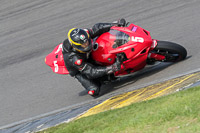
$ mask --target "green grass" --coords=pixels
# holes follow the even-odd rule
[[[186,90],[170,95],[151,100],[143,102],[133,104],[129,106],[122,108],[108,111],[91,116],[79,119],[66,124],[62,124],[58,126],[48,129],[41,132],[48,133],[200,133],[200,87],[197,87]]]

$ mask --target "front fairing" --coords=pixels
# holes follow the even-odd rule
[[[149,32],[138,26],[133,24],[130,24],[129,27],[112,27],[110,31],[101,35],[96,41],[96,44],[98,44],[98,48],[95,48],[95,50],[93,50],[92,55],[93,59],[100,63],[104,65],[108,65],[113,64],[115,60],[116,54],[120,53],[124,53],[125,54],[127,59],[129,60],[139,57],[142,53],[145,58],[152,44],[152,40]]]

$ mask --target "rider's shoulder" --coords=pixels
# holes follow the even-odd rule
[[[65,39],[63,42],[63,50],[66,52],[71,52],[72,50],[71,44],[70,43],[68,39]]]
[[[70,55],[69,55],[73,62],[74,61],[79,60],[79,59],[83,59],[83,57],[79,55],[79,54],[74,52],[70,52]]]
[[[69,45],[70,43],[68,38],[67,38],[63,41],[63,45]]]

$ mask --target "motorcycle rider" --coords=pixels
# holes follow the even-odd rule
[[[114,64],[110,66],[97,66],[91,63],[91,60],[89,59],[89,55],[91,51],[93,39],[99,36],[104,33],[109,31],[112,26],[121,26],[125,27],[126,23],[125,19],[121,18],[123,19],[118,20],[117,23],[98,23],[94,25],[91,29],[86,29],[74,28],[70,29],[68,33],[68,37],[63,43],[63,55],[65,63],[65,65],[71,76],[76,78],[88,92],[89,95],[95,96],[99,94],[101,85],[97,78],[113,73],[120,70],[121,68],[121,63],[117,57],[116,60]]]

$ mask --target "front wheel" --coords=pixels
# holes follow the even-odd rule
[[[172,42],[164,41],[157,41],[158,44],[157,45],[154,49],[153,52],[154,53],[162,55],[166,56],[165,57],[164,63],[165,62],[175,62],[180,61],[185,59],[187,55],[187,53],[186,49],[182,46],[178,44]]]

